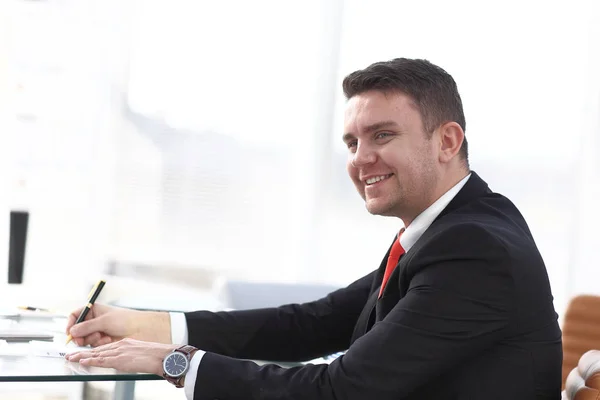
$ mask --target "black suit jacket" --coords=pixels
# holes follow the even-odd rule
[[[191,344],[207,351],[200,364],[195,387],[195,400],[230,399],[398,400],[403,399],[496,399],[501,400],[560,399],[562,354],[561,337],[545,266],[526,223],[516,207],[505,197],[491,192],[485,182],[473,173],[467,183],[409,251],[400,260],[381,298],[377,299],[387,255],[378,270],[316,302],[266,309],[231,312],[196,312],[186,314]],[[285,368],[274,365],[259,366],[247,359],[290,361],[305,360],[346,349],[347,353],[330,364]]]

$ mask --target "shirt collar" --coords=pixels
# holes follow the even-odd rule
[[[437,217],[457,194],[467,182],[471,175],[470,173],[460,181],[414,219],[411,224],[407,227],[400,237],[400,243],[405,252],[408,252]]]

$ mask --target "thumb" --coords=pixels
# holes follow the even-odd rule
[[[102,332],[106,329],[105,324],[105,319],[101,317],[97,317],[87,321],[82,322],[73,326],[70,331],[70,334],[74,337],[84,337],[96,332]]]

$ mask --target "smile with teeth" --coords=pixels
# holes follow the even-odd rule
[[[366,180],[365,182],[367,185],[371,185],[386,179],[392,176],[394,174],[387,174],[389,175],[384,175],[372,177]]]

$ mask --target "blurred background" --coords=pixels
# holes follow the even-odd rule
[[[0,0],[0,260],[8,259],[9,211],[29,211],[24,279],[22,285],[8,285],[6,263],[0,261],[0,300],[20,298],[70,309],[79,305],[98,277],[109,277],[103,300],[119,304],[182,309],[213,308],[223,304],[200,293],[214,293],[226,282],[240,282],[343,286],[377,268],[401,222],[368,214],[345,172],[346,149],[341,140],[344,99],[340,84],[346,74],[375,62],[398,57],[425,58],[447,70],[456,79],[465,107],[471,166],[494,190],[508,196],[525,215],[546,263],[559,316],[572,296],[581,293],[599,293],[597,260],[600,186],[600,49],[600,6],[597,0],[508,0],[498,3],[458,0],[396,1],[324,0],[284,1]]]

